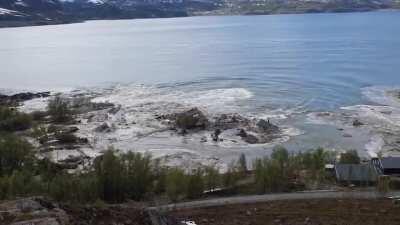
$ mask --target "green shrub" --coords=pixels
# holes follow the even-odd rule
[[[95,171],[98,181],[99,195],[101,199],[107,202],[116,203],[124,201],[126,196],[125,192],[125,188],[124,173],[125,172],[123,163],[119,157],[115,155],[112,149],[110,149],[102,156],[95,163]]]
[[[8,198],[9,182],[8,176],[2,176],[4,177],[0,177],[0,200],[3,200]]]
[[[239,156],[238,163],[238,168],[240,173],[244,176],[246,174],[248,170],[247,165],[247,161],[246,157],[244,153],[243,153]]]
[[[139,200],[143,199],[145,194],[153,190],[153,183],[154,177],[151,165],[151,155],[144,155],[137,153],[129,152],[129,153],[122,155],[121,159],[124,166],[126,174],[125,175],[126,182],[125,186],[127,190],[128,197],[135,200]]]
[[[14,170],[10,176],[5,176],[1,178],[0,183],[0,189],[3,189],[3,193],[1,197],[13,198],[30,196],[35,195],[42,194],[44,189],[40,180],[39,177],[35,176],[31,171],[25,170]]]
[[[213,190],[221,186],[221,177],[219,173],[218,169],[213,166],[208,166],[204,168],[204,180],[205,188],[208,190]]]
[[[48,112],[54,122],[61,123],[63,123],[71,121],[72,119],[73,112],[72,111],[69,107],[69,101],[59,96],[56,96],[55,98],[49,101],[48,106]]]
[[[286,167],[281,168],[281,163],[277,160],[266,157],[263,159],[257,159],[255,163],[255,174],[256,188],[259,193],[274,192],[278,192],[286,190],[288,180],[286,175],[282,176],[282,174],[286,174]]]
[[[12,174],[14,170],[31,169],[33,166],[34,161],[33,148],[27,141],[21,139],[14,135],[0,135],[0,176],[4,175],[8,175]]]
[[[166,192],[169,199],[175,202],[186,192],[186,177],[184,173],[181,169],[175,168],[169,170],[166,179]]]
[[[14,109],[6,107],[1,107],[0,105],[0,131],[5,131],[9,132],[20,131],[25,130],[30,128],[32,124],[32,119],[30,115],[23,113],[21,113]]]
[[[203,172],[199,169],[197,169],[189,175],[188,174],[187,182],[186,197],[190,199],[200,198],[203,195],[204,191],[204,185]]]
[[[355,150],[350,150],[348,151],[340,154],[340,163],[343,164],[359,164],[360,162],[361,161],[357,151]]]

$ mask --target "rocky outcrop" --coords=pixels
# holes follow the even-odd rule
[[[256,125],[259,130],[263,133],[268,134],[273,134],[279,132],[279,127],[269,122],[271,121],[267,120],[267,121],[262,119],[258,121]]]
[[[224,141],[220,137],[226,130],[238,129],[237,136],[242,137],[242,140],[250,144],[264,143],[268,143],[281,136],[281,131],[279,127],[273,124],[268,120],[256,120],[247,118],[237,114],[222,114],[213,118],[212,120],[208,120],[204,113],[197,108],[193,108],[189,110],[179,113],[166,115],[156,116],[157,119],[163,121],[167,124],[170,125],[172,130],[176,130],[178,134],[185,135],[191,132],[201,131],[203,130],[211,132],[211,139],[215,142]],[[203,136],[199,142],[207,142],[207,138]]]
[[[172,129],[181,130],[205,129],[209,126],[209,121],[202,111],[201,111],[197,108],[193,108],[191,109],[183,112],[171,114],[166,115],[156,116],[156,119],[164,121],[171,126]]]
[[[184,112],[176,114],[175,122],[177,127],[183,129],[193,129],[197,128],[204,129],[208,126],[209,122],[206,116],[197,108],[194,108]]]
[[[119,205],[109,205],[105,204],[101,207],[92,205],[85,206],[77,204],[72,205],[64,203],[62,204],[55,203],[42,197],[33,197],[0,203],[0,224],[3,225],[96,225],[101,224],[106,225],[110,224],[129,225],[152,225],[149,215],[141,205],[133,203],[127,203]]]
[[[33,197],[31,198],[21,199],[13,201],[8,201],[0,204],[0,224],[21,225],[69,225],[70,221],[68,216],[64,210],[60,209],[57,205],[50,202],[41,197]]]
[[[109,124],[105,122],[99,126],[96,129],[95,127],[95,132],[104,133],[108,133],[113,131],[114,130],[110,124],[109,126]]]
[[[50,92],[43,92],[35,93],[27,92],[25,93],[20,93],[12,95],[1,95],[0,93],[0,105],[7,105],[16,106],[20,103],[24,101],[33,100],[31,99],[48,97],[50,96]]]

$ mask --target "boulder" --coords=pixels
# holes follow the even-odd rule
[[[19,210],[24,213],[26,213],[34,211],[42,210],[44,209],[41,204],[33,199],[28,198],[26,199],[21,199],[16,201],[16,205],[18,209]]]
[[[360,121],[361,120],[356,119],[353,121],[353,126],[356,127],[362,126],[365,124]]]
[[[247,133],[244,129],[240,129],[238,134],[236,135],[242,137],[243,138],[247,137]]]
[[[104,133],[112,132],[113,129],[112,128],[108,123],[105,122],[94,130],[97,132]]]
[[[176,114],[175,123],[175,124],[178,128],[185,129],[195,129],[197,128],[204,129],[208,126],[209,122],[206,116],[197,108],[193,108],[189,110],[181,113]]]
[[[47,200],[42,197],[32,197],[30,198],[26,198],[15,200],[10,201],[0,202],[0,224],[21,225],[65,225],[70,224],[69,217],[63,209],[57,208],[57,205]]]

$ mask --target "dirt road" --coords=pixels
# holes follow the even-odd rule
[[[196,208],[216,206],[221,206],[235,204],[241,204],[258,203],[274,201],[291,200],[321,199],[375,199],[384,197],[384,196],[374,191],[348,191],[344,192],[332,191],[317,191],[313,192],[303,192],[291,193],[275,194],[257,195],[247,196],[231,197],[203,200],[188,202],[173,204],[166,205],[155,207],[150,207],[149,210],[160,210],[164,211],[180,209],[192,208]],[[392,192],[385,195],[386,197],[393,196],[399,196],[400,194],[399,192]]]

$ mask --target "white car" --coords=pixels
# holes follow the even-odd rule
[[[198,225],[193,221],[181,221],[181,224],[184,225]]]

